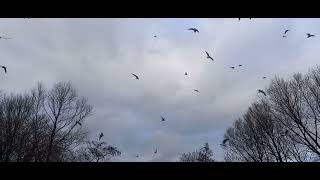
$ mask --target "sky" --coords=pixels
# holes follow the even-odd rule
[[[0,72],[0,90],[7,93],[21,93],[28,92],[39,82],[43,82],[48,89],[60,81],[69,81],[81,96],[86,97],[93,108],[93,113],[83,124],[84,128],[90,132],[90,137],[97,138],[99,132],[103,132],[105,141],[118,147],[123,153],[113,160],[122,162],[133,161],[172,162],[177,161],[182,154],[196,150],[208,142],[217,161],[223,161],[223,151],[220,146],[225,130],[231,126],[235,120],[243,114],[251,103],[258,98],[257,89],[265,89],[273,76],[287,78],[296,72],[304,73],[319,63],[319,55],[320,19],[282,19],[242,18],[240,22],[237,18],[216,18],[204,19],[200,18],[162,19],[110,19],[106,18],[92,19],[46,19],[38,18],[21,19],[0,19],[0,36],[13,39],[0,39],[0,65],[7,66],[8,73]],[[215,61],[207,60],[205,51],[209,52]],[[196,27],[200,33],[194,33],[186,29]],[[286,38],[281,37],[286,29],[290,29]],[[307,38],[306,33],[316,34],[315,38]],[[137,81],[130,73],[137,74],[141,78]],[[160,116],[166,117],[166,121],[162,122]],[[153,153],[155,149],[159,150],[157,154]],[[236,66],[233,71],[229,66]],[[261,79],[264,75],[268,79]],[[193,90],[199,90],[199,94]],[[134,157],[139,154],[139,158]]]

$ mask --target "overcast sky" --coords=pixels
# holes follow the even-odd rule
[[[182,153],[194,151],[207,142],[213,150],[215,159],[223,161],[223,152],[220,146],[225,130],[239,117],[258,96],[255,90],[265,88],[273,76],[288,77],[295,72],[305,72],[319,63],[320,43],[320,19],[252,19],[244,18],[238,22],[238,18],[222,19],[92,19],[29,19],[0,19],[0,36],[14,38],[9,40],[0,39],[0,64],[8,67],[8,74],[0,73],[1,90],[8,93],[27,92],[40,81],[49,88],[59,81],[70,81],[80,94],[85,97],[94,108],[94,113],[84,123],[94,139],[100,131],[105,135],[104,140],[120,148],[122,155],[115,161],[176,161]],[[201,33],[194,33],[186,29],[196,27]],[[286,38],[281,37],[285,29],[291,29]],[[210,53],[214,61],[206,59],[205,50]],[[316,37],[307,39],[306,33],[316,34]],[[131,73],[137,74],[141,80],[135,80]],[[164,116],[167,121],[161,122],[160,116]],[[229,66],[236,66],[233,71]],[[155,147],[159,153],[154,154]],[[193,91],[198,88],[199,94]],[[269,78],[262,79],[263,75]],[[140,157],[136,158],[137,153]]]

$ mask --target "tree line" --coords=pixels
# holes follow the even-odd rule
[[[225,131],[224,139],[228,140],[222,147],[225,153],[224,160],[227,162],[320,162],[320,139],[319,135],[320,115],[320,65],[308,71],[305,75],[300,73],[296,73],[288,79],[276,77],[272,79],[266,90],[266,96],[261,96],[251,104],[247,110],[239,119],[235,120],[234,124]],[[206,162],[206,160],[201,161],[198,157],[202,151],[195,151],[195,152],[184,154],[180,157],[180,162]]]
[[[259,162],[314,162],[319,161],[320,155],[319,129],[320,119],[320,67],[319,66],[309,70],[305,75],[297,73],[287,80],[277,77],[274,78],[266,89],[267,95],[256,100],[241,117],[234,122],[233,126],[227,130],[224,137],[230,139],[225,146],[225,161],[232,161]]]
[[[58,82],[52,89],[47,90],[42,83],[38,83],[37,87],[31,90],[31,92],[24,94],[9,94],[1,93],[0,100],[0,162],[57,162],[80,161],[96,162],[103,161],[108,161],[113,157],[122,154],[117,148],[102,141],[97,141],[88,139],[88,133],[83,130],[82,125],[87,118],[92,114],[92,107],[85,98],[79,96],[69,82]]]
[[[98,140],[90,140],[87,132],[82,129],[83,123],[91,116],[93,107],[89,105],[87,99],[78,95],[76,91],[69,82],[59,82],[54,85],[52,89],[47,90],[41,82],[27,94],[12,94],[0,93],[0,162],[67,162],[71,161],[80,162],[102,162],[109,161],[114,157],[122,154],[117,147],[110,145],[106,142]],[[319,126],[320,122],[320,66],[309,70],[305,75],[297,73],[287,80],[275,76],[265,90],[267,96],[261,96],[253,102],[244,114],[234,122],[232,126],[225,131],[224,138],[229,140],[222,146],[225,152],[224,161],[229,162],[315,162],[320,160]],[[193,152],[181,154],[179,162],[214,162],[213,154],[207,142],[203,147]]]

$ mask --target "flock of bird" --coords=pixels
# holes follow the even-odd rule
[[[206,59],[208,59],[212,61],[214,61],[213,57],[208,53],[210,52],[205,51],[206,57]],[[291,30],[290,29],[286,29],[283,34],[282,37],[286,38]],[[192,31],[194,33],[200,33],[198,29],[193,27],[186,30]],[[258,89],[257,91],[258,95],[259,93],[265,95],[263,96],[267,96],[267,95],[262,89]],[[138,75],[133,73],[130,74],[137,80],[139,80],[140,79]],[[224,146],[226,145],[226,141],[227,143],[230,139],[229,140],[228,138],[223,140],[221,145]],[[4,71],[4,73],[7,73],[7,67],[2,65],[0,65],[0,66]],[[316,36],[313,34],[307,33],[307,38],[311,38]],[[104,134],[101,132],[99,135],[99,142],[104,135]],[[0,36],[0,40],[3,39],[12,39],[12,38]],[[160,116],[162,122],[166,121],[166,119],[162,116]],[[79,122],[76,122],[76,125],[82,126],[83,125]],[[154,154],[157,154],[158,150],[157,147],[154,152]],[[199,91],[198,89],[194,89],[195,92],[199,93]],[[242,67],[244,65],[239,64],[238,67]],[[234,65],[229,68],[234,69],[235,69]],[[186,72],[183,74],[187,76],[189,74]],[[159,36],[155,35],[152,37],[156,38]],[[263,76],[262,79],[266,79],[267,77]],[[242,18],[238,18],[239,22],[241,19]],[[139,155],[134,156],[137,157],[139,157]],[[23,18],[26,19],[31,19],[29,18]],[[252,19],[250,18],[249,18],[250,20]]]
[[[206,57],[206,59],[210,59],[208,60],[214,61],[214,59],[210,54],[209,52],[205,51]],[[188,29],[186,29],[192,31],[194,33],[200,33],[198,29],[193,27]],[[226,146],[226,143],[231,139],[225,138],[220,145],[222,146]],[[257,92],[259,94],[263,94],[261,95],[267,96],[266,91],[265,93],[262,89],[258,89]],[[291,29],[286,29],[284,32],[282,37],[287,37],[288,33],[290,30]],[[313,34],[307,33],[307,38],[315,37],[315,35]],[[133,73],[132,74],[136,80],[138,80],[140,79],[139,76]],[[165,121],[165,119],[162,115],[161,117],[161,121]],[[199,93],[199,91],[198,89],[194,89],[195,92]],[[244,65],[240,64],[239,63],[238,67],[242,67]],[[264,76],[263,75],[262,79],[266,79],[268,77]],[[229,68],[234,69],[235,69],[235,66],[232,66]],[[159,36],[155,35],[152,37],[156,38]],[[157,148],[154,152],[156,154],[157,152]],[[186,73],[185,71],[185,75],[188,75],[187,71]],[[242,18],[238,18],[239,22],[241,19]],[[136,155],[136,157],[139,157],[139,155]],[[250,18],[249,18],[250,20],[252,19]]]
[[[213,57],[208,53],[210,52],[205,51],[206,57],[208,59],[212,61],[214,61]],[[192,31],[194,33],[199,33],[199,30],[198,29],[193,27],[193,28],[186,29]],[[137,81],[138,80],[140,79],[139,76],[133,73],[131,73]],[[223,140],[221,145],[225,145],[226,143],[229,139],[225,139]],[[259,88],[258,93],[261,93],[265,95],[267,94],[262,90],[260,89]],[[163,116],[159,116],[161,117],[161,121],[165,121],[165,118]],[[199,93],[199,90],[198,89],[194,89],[195,92]],[[242,67],[244,65],[239,64],[238,67]],[[233,66],[229,67],[232,69],[235,69],[235,67]],[[155,35],[152,37],[156,38],[159,36]],[[186,71],[184,75],[188,75],[188,74]],[[157,148],[154,152],[156,154],[157,152]],[[288,33],[286,32],[290,30],[286,30],[285,33]],[[240,20],[242,18],[238,18],[240,22]],[[266,79],[266,77],[263,77],[263,79]],[[136,155],[136,157],[139,157],[139,155]],[[252,19],[250,18],[249,18],[250,20]]]

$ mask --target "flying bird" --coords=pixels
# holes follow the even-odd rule
[[[283,35],[282,37],[288,37],[284,35]]]
[[[7,67],[5,66],[1,66],[1,68],[3,68],[5,73],[7,73]]]
[[[99,137],[99,141],[104,135],[103,133],[100,133]]]
[[[200,91],[196,89],[193,91],[198,92]]]
[[[266,77],[263,77],[263,79],[266,79]]]
[[[243,65],[238,65],[240,67]]]
[[[139,77],[136,75],[132,73],[133,76],[138,80],[139,80]]]
[[[186,75],[188,75],[186,71],[185,74]]]
[[[223,144],[224,144],[231,139],[227,138],[223,140],[222,143]]]
[[[266,94],[263,90],[259,89],[258,90],[257,89],[258,93],[262,93],[265,97],[266,95]]]
[[[13,38],[4,37],[0,36],[0,39],[11,39]]]
[[[161,116],[161,121],[165,121],[165,118]]]
[[[152,36],[156,38],[157,36],[156,35]]]
[[[209,54],[206,50],[205,52],[207,56],[207,59],[211,59],[213,62],[214,60]]]
[[[308,33],[307,34],[307,38],[314,37],[315,35]]]
[[[157,149],[153,152],[156,154],[157,154]]]
[[[190,28],[187,30],[191,30],[195,33],[198,32],[199,34],[199,30],[195,28]]]
[[[232,66],[233,67],[229,67],[232,69],[236,68]]]
[[[291,30],[288,29],[284,31],[284,35],[285,34]]]
[[[136,155],[136,158],[140,157],[138,156],[140,155]]]

